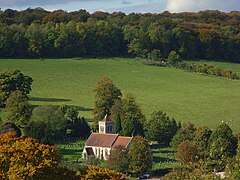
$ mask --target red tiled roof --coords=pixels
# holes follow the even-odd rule
[[[119,136],[118,137],[113,146],[114,147],[118,146],[122,146],[126,148],[127,148],[128,144],[131,142],[132,138],[133,137],[129,137]]]
[[[86,148],[87,155],[94,155],[93,149],[90,147],[91,148]]]
[[[96,133],[92,133],[88,139],[86,143],[86,146],[90,146],[103,147],[112,147],[113,144],[118,136],[118,134],[110,134]]]

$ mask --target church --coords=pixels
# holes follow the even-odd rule
[[[99,121],[99,131],[98,133],[94,132],[92,132],[85,144],[85,146],[83,152],[83,159],[88,159],[89,157],[93,157],[101,159],[107,160],[111,152],[111,149],[118,146],[122,146],[126,149],[128,149],[133,138],[134,137],[130,137],[120,136],[117,134],[115,134],[115,123],[111,120],[110,119],[108,115],[106,115],[103,120]]]

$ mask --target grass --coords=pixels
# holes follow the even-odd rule
[[[157,144],[153,145],[151,145],[151,147],[153,155],[153,160],[154,162],[153,167],[153,171],[160,171],[166,169],[178,167],[182,166],[181,165],[176,159],[177,159],[176,154],[177,154],[175,150],[173,148],[169,147],[162,147],[161,145]]]
[[[86,59],[47,59],[43,60],[35,59],[4,59],[0,60],[0,71],[19,69],[25,74],[30,76],[34,79],[30,97],[31,103],[35,105],[52,104],[65,104],[79,107],[81,116],[91,119],[92,115],[91,111],[94,101],[92,90],[95,85],[97,80],[104,76],[110,77],[118,87],[122,90],[123,94],[130,93],[134,94],[138,103],[148,118],[154,110],[164,110],[170,117],[174,117],[178,121],[190,121],[198,125],[206,125],[213,129],[224,121],[230,124],[234,131],[240,131],[239,116],[240,118],[240,81],[232,80],[193,73],[173,68],[156,67],[143,65],[139,59],[118,58]],[[214,64],[225,69],[231,69],[235,72],[240,73],[240,65],[238,64],[211,62],[201,62],[200,63]]]
[[[84,140],[80,140],[78,141],[65,144],[60,144],[58,147],[63,157],[63,160],[69,162],[76,162],[74,163],[81,162],[82,160],[82,153],[85,145],[85,141]]]

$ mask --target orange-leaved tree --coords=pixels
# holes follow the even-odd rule
[[[75,172],[69,170],[60,166],[60,157],[58,151],[52,146],[41,144],[36,140],[31,138],[23,137],[18,137],[13,133],[7,133],[5,134],[0,134],[0,179],[14,179],[12,180],[19,179],[17,180],[26,179],[63,179],[66,177],[73,177],[70,179],[75,179]]]

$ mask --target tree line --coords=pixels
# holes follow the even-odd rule
[[[0,11],[0,56],[5,58],[10,57],[55,57],[104,56],[132,56],[145,57],[154,50],[159,50],[166,59],[171,51],[176,51],[182,58],[215,59],[233,62],[240,62],[240,54],[239,50],[240,44],[240,30],[239,26],[240,12],[235,12],[225,13],[218,11],[201,11],[197,13],[173,13],[165,12],[157,14],[142,14],[132,13],[128,15],[121,12],[108,13],[106,12],[96,12],[91,14],[85,10],[81,10],[69,13],[61,10],[51,12],[40,8],[19,11],[8,9],[4,11]]]
[[[152,52],[148,54],[147,59],[143,61],[143,64],[153,66],[160,66],[165,67],[167,66],[185,70],[187,71],[205,74],[214,76],[223,77],[225,78],[239,80],[239,76],[236,73],[229,70],[225,70],[220,68],[216,66],[204,64],[203,65],[190,62],[182,61],[179,54],[178,55],[176,51],[171,51],[168,56],[167,59],[162,57],[161,52],[158,50],[153,50]]]

